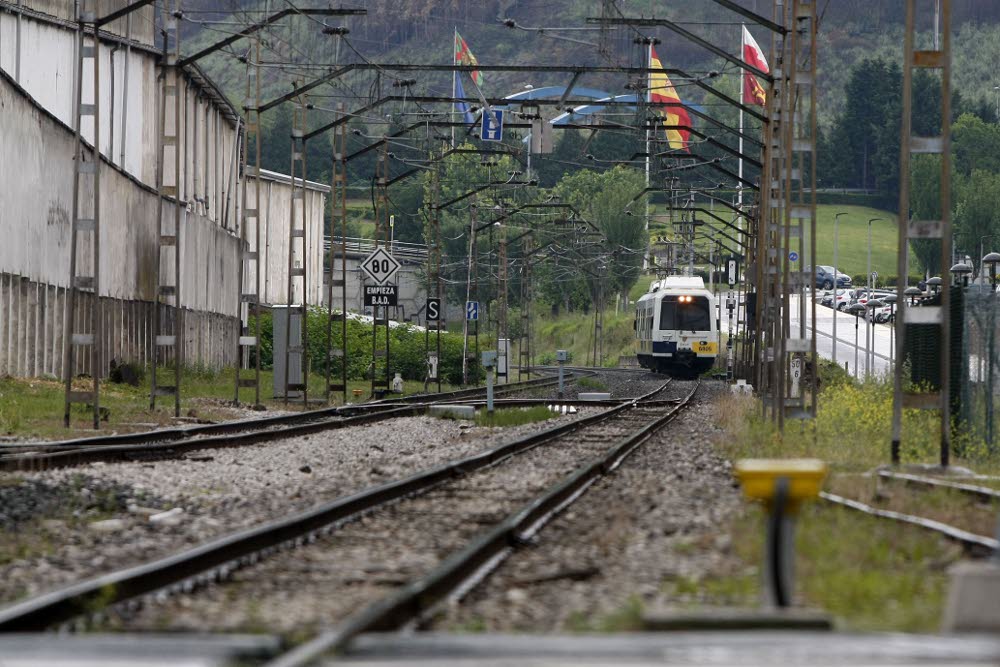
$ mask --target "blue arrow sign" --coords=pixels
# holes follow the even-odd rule
[[[479,302],[475,301],[468,301],[466,304],[466,312],[467,320],[472,321],[478,321],[478,316]]]
[[[492,113],[484,110],[482,117],[481,140],[488,141],[498,142],[502,140],[503,126],[503,110],[493,110]],[[496,119],[495,124],[493,121],[494,114]]]
[[[789,254],[789,260],[792,262],[796,262],[799,258],[798,252],[792,251]]]

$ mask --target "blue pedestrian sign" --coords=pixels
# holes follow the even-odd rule
[[[794,262],[796,262],[799,258],[798,252],[792,251],[789,254],[789,261]]]
[[[479,302],[475,301],[468,301],[466,304],[466,319],[470,321],[477,321],[478,319]]]
[[[485,109],[482,115],[481,140],[488,141],[498,142],[502,140],[503,126],[503,110],[494,110],[491,112]],[[495,114],[496,122],[492,119]]]

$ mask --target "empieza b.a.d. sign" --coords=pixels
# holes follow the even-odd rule
[[[387,306],[388,307],[393,307],[397,306],[397,287],[394,285],[366,285],[364,288],[364,302],[366,306],[377,307]]]

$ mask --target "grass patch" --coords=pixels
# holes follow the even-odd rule
[[[805,605],[822,608],[836,616],[847,630],[933,632],[939,628],[948,580],[945,570],[962,555],[960,548],[937,535],[912,526],[882,520],[819,501],[803,508],[797,538],[797,600]],[[768,458],[815,457],[830,461],[832,474],[826,485],[832,490],[895,510],[930,516],[991,535],[997,507],[981,507],[948,493],[925,494],[894,485],[876,488],[873,478],[857,473],[888,462],[892,398],[891,384],[880,380],[858,383],[845,379],[832,368],[821,370],[819,413],[814,423],[788,423],[783,435],[761,416],[760,403],[753,397],[731,395],[720,398],[716,413],[725,432],[718,445],[729,458]],[[735,556],[750,569],[731,568],[699,582],[667,582],[680,597],[711,604],[753,603],[759,596],[759,568],[763,555],[765,515],[761,506],[752,505],[729,527]],[[908,410],[904,420],[904,461],[935,461],[937,452],[936,418],[931,414]],[[994,465],[982,451],[965,442],[965,453],[979,465]]]
[[[569,351],[572,364],[589,365],[592,359],[594,338],[594,313],[573,312],[560,314],[557,318],[550,315],[536,316],[534,327],[535,338],[532,343],[537,353],[536,362],[544,365],[555,364],[555,349],[565,349]],[[609,367],[617,367],[620,355],[634,355],[634,331],[633,327],[634,315],[630,307],[626,313],[615,313],[613,308],[606,311],[604,317],[603,342],[603,365]]]
[[[733,459],[749,457],[787,458],[792,457],[814,457],[828,461],[834,471],[859,472],[890,462],[892,399],[892,382],[881,378],[858,382],[846,379],[843,373],[830,368],[821,371],[822,390],[819,397],[817,418],[811,422],[787,422],[784,434],[780,433],[772,422],[762,416],[759,402],[755,397],[727,395],[720,398],[717,407],[720,423],[729,434],[722,446],[726,455]],[[937,461],[939,449],[939,423],[937,414],[931,411],[903,410],[902,463],[928,463]],[[959,432],[953,438],[954,465],[964,465],[983,472],[993,471],[1000,467],[1000,460],[970,434]]]
[[[489,427],[503,427],[516,426],[543,421],[553,418],[556,415],[545,406],[536,406],[529,408],[514,408],[498,409],[491,413],[484,410],[477,411],[475,421],[478,426]]]
[[[643,627],[642,615],[645,608],[639,596],[631,596],[622,607],[608,614],[598,618],[592,618],[583,612],[577,611],[571,613],[567,618],[566,627],[570,632],[581,633],[592,633],[596,632],[607,633],[642,631]]]
[[[813,504],[806,507],[798,523],[796,573],[797,601],[808,606],[822,608],[836,617],[843,629],[861,631],[935,632],[939,629],[948,581],[945,569],[962,555],[959,547],[913,527],[882,521],[842,508],[824,504]],[[736,555],[749,566],[744,572],[709,577],[701,581],[672,584],[684,599],[704,604],[753,605],[760,597],[760,573],[757,565],[762,559],[765,512],[758,506],[753,506],[731,526]]]
[[[584,377],[576,380],[576,384],[579,389],[584,389],[594,391],[607,391],[607,385],[601,381],[591,377]]]
[[[996,529],[996,518],[1000,509],[1000,502],[983,502],[969,495],[946,489],[923,489],[909,486],[901,482],[884,481],[872,475],[841,475],[832,476],[826,486],[831,492],[863,502],[883,509],[917,515],[950,524],[979,535],[992,536]]]
[[[75,437],[80,435],[63,427],[64,386],[60,381],[36,378],[2,377],[0,381],[0,434],[43,439]],[[133,432],[174,423],[172,397],[159,398],[156,410],[149,410],[150,373],[148,369],[140,386],[101,382],[101,405],[110,411],[108,421],[101,424],[101,428],[121,432]],[[230,406],[234,393],[234,378],[232,368],[217,372],[203,369],[187,369],[181,373],[181,415],[187,420],[222,421],[237,416]],[[273,376],[272,371],[261,371],[261,400],[267,409],[284,409],[284,400],[272,398]],[[74,404],[71,413],[71,428],[76,431],[92,431],[92,414],[84,405]],[[312,372],[309,376],[310,397],[322,397],[325,375]],[[349,397],[353,400],[352,390],[358,389],[363,392],[358,400],[365,400],[370,396],[371,381],[358,380],[348,382]],[[404,381],[404,394],[423,393],[423,383],[418,381]],[[160,384],[173,384],[173,369],[162,368],[158,371]],[[88,390],[90,381],[82,379],[73,382],[76,390]],[[253,401],[253,392],[243,388],[241,398],[243,402]],[[297,410],[299,405],[291,401],[288,408]],[[334,404],[339,404],[339,394],[334,394]],[[442,390],[452,389],[451,385],[443,384]]]

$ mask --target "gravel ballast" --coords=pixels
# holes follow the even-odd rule
[[[376,511],[316,542],[235,572],[229,581],[145,607],[136,615],[120,621],[128,631],[163,629],[181,631],[207,628],[216,631],[252,631],[255,627],[288,634],[308,633],[336,623],[423,574],[539,494],[656,417],[644,410],[636,410],[539,447],[419,496]],[[669,392],[674,397],[685,395],[691,386]]]
[[[537,423],[505,428],[479,428],[470,423],[425,417],[409,417],[240,448],[198,451],[183,459],[139,463],[92,464],[76,468],[35,473],[0,474],[0,526],[5,533],[0,551],[0,602],[7,602],[74,582],[86,577],[160,557],[216,537],[427,468],[579,416],[569,415]]]
[[[726,527],[742,506],[729,463],[714,453],[712,442],[719,432],[715,424],[712,396],[725,388],[721,383],[703,383],[696,403],[627,459],[617,471],[598,482],[579,501],[543,529],[528,548],[519,549],[497,572],[436,620],[432,629],[451,631],[472,627],[484,631],[537,633],[630,628],[616,625],[630,620],[626,610],[672,604],[664,593],[665,581],[698,579],[728,563],[730,548]]]

